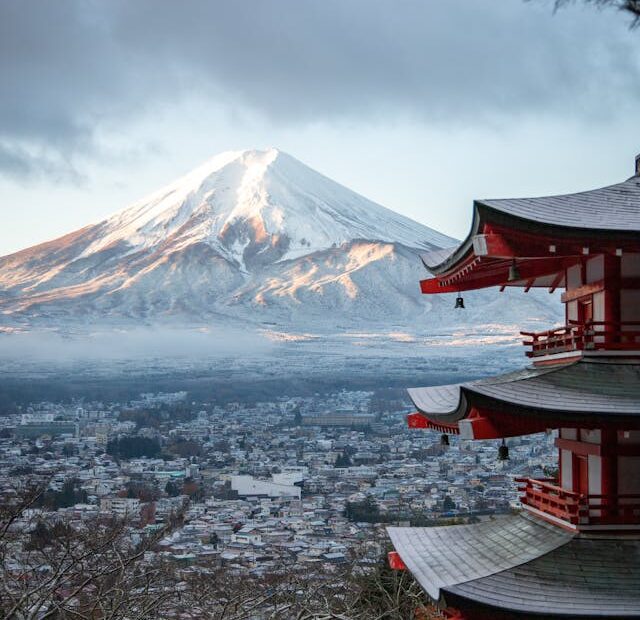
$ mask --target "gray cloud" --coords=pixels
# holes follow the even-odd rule
[[[70,161],[65,159],[62,152],[54,149],[52,155],[30,152],[19,144],[15,145],[4,144],[0,140],[0,172],[19,180],[30,180],[36,177],[45,177],[50,181],[62,183],[71,183],[79,185],[85,182],[85,177]]]
[[[196,97],[263,115],[272,123],[289,124],[348,119],[366,122],[407,116],[433,124],[495,123],[525,115],[561,115],[604,120],[637,102],[640,92],[639,33],[630,32],[617,14],[576,8],[553,15],[551,2],[440,0],[246,0],[240,1],[90,0],[5,0],[0,7],[0,171],[17,176],[44,174],[73,180],[77,158],[100,157],[96,136],[101,127],[134,122],[154,110]]]

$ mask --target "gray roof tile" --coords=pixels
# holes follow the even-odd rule
[[[629,231],[640,231],[640,177],[634,176],[623,182],[602,188],[570,194],[542,197],[507,199],[487,199],[475,201],[480,205],[486,206],[510,215],[541,223],[581,229],[595,229]]]
[[[529,561],[566,543],[572,538],[573,534],[524,515],[515,515],[471,525],[429,528],[388,528],[388,533],[397,552],[424,589],[433,599],[438,600],[441,588],[488,576]]]
[[[445,591],[481,603],[499,606],[504,609],[541,614],[568,615],[579,613],[584,616],[603,617],[640,617],[640,539],[593,539],[577,537],[546,554],[516,567],[473,580],[444,587]],[[517,588],[513,587],[517,579]]]
[[[447,422],[462,419],[478,396],[531,409],[579,414],[626,415],[640,415],[640,365],[636,364],[583,360],[576,363],[560,366],[527,369],[495,377],[460,384],[408,389],[409,394],[417,409],[431,418]]]

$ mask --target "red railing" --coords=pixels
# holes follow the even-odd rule
[[[529,506],[567,522],[576,525],[580,523],[580,507],[584,496],[574,492],[568,491],[557,485],[553,479],[516,478],[515,481],[522,484],[517,489],[524,494],[519,498],[522,504]]]
[[[581,519],[586,523],[592,525],[598,524],[601,525],[607,524],[612,525],[637,525],[640,530],[640,494],[600,495],[590,495],[585,497],[585,504],[581,509]]]
[[[568,325],[541,332],[519,332],[523,336],[530,339],[522,341],[524,345],[531,348],[525,355],[535,357],[573,351],[592,350],[640,351],[640,322],[629,322],[619,323],[600,321],[591,321],[585,324],[572,323]]]
[[[521,503],[574,525],[637,525],[640,530],[640,494],[600,495],[586,495],[564,489],[557,485],[557,481],[553,479],[516,478],[515,481],[521,485],[517,489],[524,494],[520,498]]]

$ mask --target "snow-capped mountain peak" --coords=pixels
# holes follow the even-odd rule
[[[394,329],[411,330],[420,325],[435,327],[465,318],[452,316],[450,299],[422,297],[418,283],[425,274],[418,255],[422,250],[450,246],[453,240],[371,201],[307,167],[293,157],[274,149],[222,153],[170,184],[103,221],[54,240],[0,259],[0,330],[33,325],[91,327],[106,322],[142,324],[164,319],[194,326],[229,321],[261,325],[299,326],[310,331],[324,325],[336,329],[351,325],[395,325]],[[485,302],[464,315],[482,320],[482,312],[491,323],[513,320],[513,310],[502,301],[498,307]],[[534,304],[526,311],[533,317],[541,312],[532,294],[526,296]],[[517,312],[526,312],[522,303]]]
[[[126,243],[132,251],[147,249],[168,240],[175,249],[197,242],[205,242],[225,257],[245,267],[293,258],[316,251],[333,247],[358,238],[402,243],[410,247],[425,248],[441,247],[452,243],[451,239],[374,203],[314,171],[286,153],[273,148],[262,151],[254,150],[225,152],[212,158],[188,174],[121,211],[100,224],[103,232],[81,255],[86,257],[119,243]]]

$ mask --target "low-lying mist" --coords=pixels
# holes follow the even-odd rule
[[[0,360],[5,362],[11,360],[56,362],[114,360],[135,360],[165,358],[203,359],[232,356],[250,351],[253,354],[268,353],[273,347],[273,343],[258,333],[225,327],[193,329],[164,328],[107,329],[79,334],[64,334],[46,330],[0,334]]]

